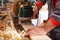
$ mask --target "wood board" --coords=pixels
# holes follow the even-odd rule
[[[36,36],[30,36],[30,40],[53,40],[50,38],[46,35],[41,35],[43,36],[38,35]],[[26,31],[27,31],[27,29],[34,27],[36,27],[32,24],[21,24]],[[27,37],[26,39],[22,39],[25,40],[29,40]]]

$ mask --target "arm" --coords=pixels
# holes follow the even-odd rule
[[[45,29],[47,33],[48,32],[50,31],[57,26],[60,25],[60,1],[58,1],[56,7],[51,15],[51,17],[48,22],[47,22],[45,27],[43,27],[44,31]]]

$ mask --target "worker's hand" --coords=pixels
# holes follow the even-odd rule
[[[39,12],[37,5],[32,6],[33,8],[33,19],[38,18],[36,16]]]
[[[47,32],[42,28],[40,27],[36,27],[34,28],[28,29],[26,33],[26,36],[37,36],[42,35],[46,35]]]

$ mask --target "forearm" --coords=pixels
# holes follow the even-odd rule
[[[42,27],[46,32],[48,32],[55,28],[56,26],[53,24],[52,23],[50,20],[46,23],[46,25]]]
[[[45,27],[42,28],[44,29],[48,32],[55,28],[55,27],[60,25],[60,1],[58,1],[56,6],[52,13],[50,18],[48,22],[47,22]]]

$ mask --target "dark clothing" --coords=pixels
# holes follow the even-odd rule
[[[55,28],[48,33],[46,34],[53,40],[60,40],[60,26],[59,26]]]
[[[20,17],[28,18],[33,16],[33,8],[30,6],[25,6],[20,8],[20,14],[19,12]]]

